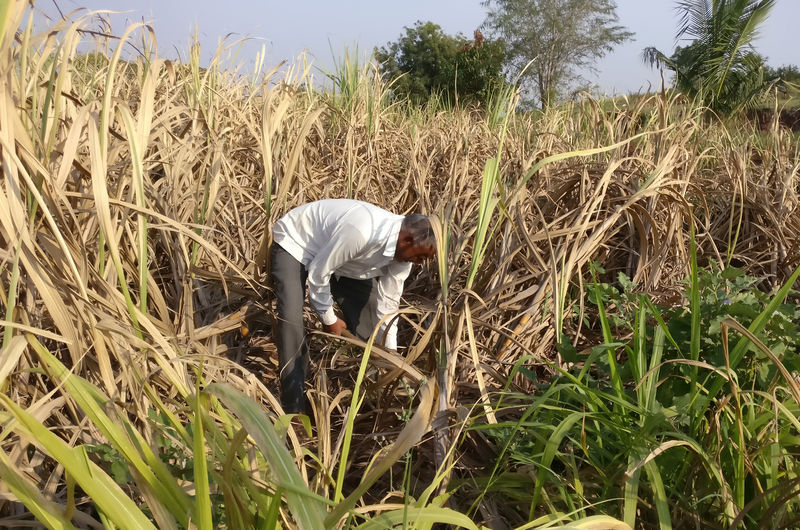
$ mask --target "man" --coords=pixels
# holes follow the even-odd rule
[[[282,406],[287,413],[305,412],[304,386],[308,361],[308,354],[303,324],[303,311],[306,282],[308,286],[310,304],[321,320],[325,331],[339,336],[346,330],[366,340],[380,319],[397,311],[405,280],[414,264],[420,264],[435,254],[435,241],[429,218],[419,214],[400,216],[365,202],[345,199],[333,199],[312,202],[293,209],[275,223],[270,254],[272,283],[277,299],[277,334]],[[389,350],[397,348],[397,318],[388,325],[383,324],[378,336]],[[335,300],[345,318],[339,318],[332,307]]]

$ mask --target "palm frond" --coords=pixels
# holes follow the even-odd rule
[[[721,93],[726,77],[737,61],[743,61],[742,56],[744,52],[758,35],[758,29],[767,18],[771,9],[775,4],[775,0],[761,0],[754,2],[750,0],[738,0],[735,4],[736,9],[732,9],[727,18],[731,23],[735,18],[736,24],[731,24],[730,28],[729,39],[724,39],[718,43],[717,49],[725,48],[726,53],[719,58],[726,58],[719,63],[723,70],[717,74],[718,81],[716,92],[717,96]],[[722,6],[726,2],[720,2]]]
[[[713,22],[713,18],[712,3],[707,0],[679,0],[676,4],[676,10],[680,15],[679,29],[676,38],[680,39],[685,35],[692,39],[699,39],[706,35]]]
[[[677,66],[673,60],[655,47],[647,47],[642,50],[641,57],[644,63],[649,65],[653,68],[665,67],[672,70],[676,70]]]

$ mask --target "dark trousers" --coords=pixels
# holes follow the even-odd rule
[[[304,388],[308,366],[308,349],[305,339],[303,313],[306,291],[307,269],[278,244],[273,242],[270,249],[270,266],[272,286],[277,299],[275,335],[278,350],[282,406],[287,413],[307,412]],[[371,334],[377,321],[376,290],[371,279],[355,279],[344,277],[331,277],[330,285],[333,298],[341,310],[348,330],[364,340]]]

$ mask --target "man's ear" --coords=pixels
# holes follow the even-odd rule
[[[413,238],[412,234],[405,230],[401,230],[398,235],[398,246],[407,247],[413,246],[414,242],[414,238]]]

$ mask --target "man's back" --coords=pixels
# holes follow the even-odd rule
[[[369,203],[347,199],[328,199],[305,204],[290,211],[273,226],[273,240],[305,266],[309,266],[322,253],[330,252],[333,246],[346,245],[349,258],[337,268],[337,273],[356,278],[375,277],[377,270],[389,263],[394,255],[394,248],[403,218]]]

